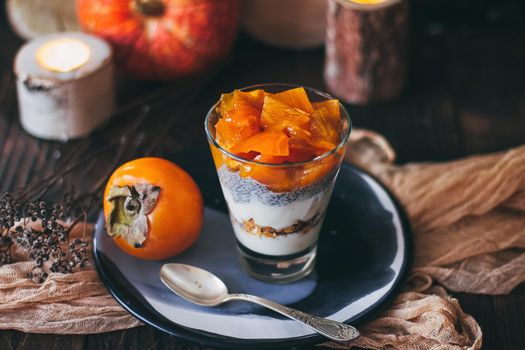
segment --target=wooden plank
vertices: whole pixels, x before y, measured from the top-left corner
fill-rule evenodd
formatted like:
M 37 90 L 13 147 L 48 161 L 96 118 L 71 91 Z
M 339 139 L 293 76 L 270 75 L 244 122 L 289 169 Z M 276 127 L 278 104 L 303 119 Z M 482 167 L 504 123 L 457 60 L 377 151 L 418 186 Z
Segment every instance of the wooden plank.
M 96 335 L 88 335 L 85 349 L 90 350 L 102 350 L 106 349 L 111 350 L 125 350 L 129 349 L 148 350 L 167 349 L 174 350 L 189 350 L 206 349 L 193 344 L 182 342 L 181 340 L 163 333 L 148 326 L 138 328 Z
M 61 349 L 80 350 L 84 350 L 84 336 L 80 335 L 68 335 L 58 336 L 46 334 L 31 334 L 14 331 L 3 331 L 11 336 L 11 348 L 5 349 L 28 350 L 33 350 L 37 349 L 48 350 Z
M 471 315 L 478 321 L 483 332 L 483 348 L 490 349 L 499 349 L 520 350 L 525 349 L 525 307 L 525 284 L 520 284 L 511 294 L 498 296 L 476 295 L 461 293 L 454 293 L 464 311 Z
M 7 330 L 5 331 L 0 331 L 0 349 L 7 350 L 13 350 L 13 336 L 14 331 Z
M 91 335 L 87 337 L 86 345 L 85 349 L 92 350 L 137 350 L 137 329 L 131 329 L 127 330 Z
M 494 331 L 489 333 L 494 339 L 494 343 L 486 345 L 492 345 L 492 347 L 486 347 L 495 349 L 502 344 L 506 344 L 504 349 L 519 350 L 525 349 L 525 283 L 514 290 L 511 295 L 500 296 L 496 296 L 492 298 L 495 316 L 494 321 L 491 326 Z M 503 314 L 504 317 L 498 316 Z

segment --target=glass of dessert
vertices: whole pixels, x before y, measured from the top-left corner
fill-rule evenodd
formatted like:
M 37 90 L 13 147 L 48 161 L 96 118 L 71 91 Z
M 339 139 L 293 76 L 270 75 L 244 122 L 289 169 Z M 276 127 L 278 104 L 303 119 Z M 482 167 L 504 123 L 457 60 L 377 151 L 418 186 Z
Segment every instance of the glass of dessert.
M 348 113 L 338 100 L 318 90 L 285 84 L 264 84 L 236 90 L 222 95 L 219 101 L 213 105 L 206 118 L 205 128 L 237 241 L 241 264 L 250 274 L 258 279 L 275 282 L 289 282 L 300 279 L 310 273 L 314 269 L 317 246 L 317 241 L 336 178 L 342 162 L 351 127 Z

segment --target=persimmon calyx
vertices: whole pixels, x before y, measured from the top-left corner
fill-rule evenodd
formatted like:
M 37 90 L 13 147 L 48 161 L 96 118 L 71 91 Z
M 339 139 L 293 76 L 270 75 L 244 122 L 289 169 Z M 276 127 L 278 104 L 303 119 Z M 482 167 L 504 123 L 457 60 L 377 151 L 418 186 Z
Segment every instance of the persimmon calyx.
M 141 183 L 130 186 L 114 186 L 110 188 L 107 198 L 112 207 L 106 219 L 108 234 L 112 237 L 117 237 L 122 236 L 128 243 L 136 248 L 141 248 L 148 236 L 149 229 L 147 216 L 154 208 L 160 194 L 160 187 L 152 185 L 148 183 Z

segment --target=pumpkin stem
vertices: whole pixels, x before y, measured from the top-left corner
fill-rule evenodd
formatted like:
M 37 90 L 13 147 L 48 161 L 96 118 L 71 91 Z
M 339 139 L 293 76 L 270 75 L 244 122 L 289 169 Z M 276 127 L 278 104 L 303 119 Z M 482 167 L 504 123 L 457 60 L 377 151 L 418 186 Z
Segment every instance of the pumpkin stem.
M 162 0 L 134 0 L 133 5 L 134 9 L 144 16 L 155 17 L 163 15 L 165 10 L 165 6 Z

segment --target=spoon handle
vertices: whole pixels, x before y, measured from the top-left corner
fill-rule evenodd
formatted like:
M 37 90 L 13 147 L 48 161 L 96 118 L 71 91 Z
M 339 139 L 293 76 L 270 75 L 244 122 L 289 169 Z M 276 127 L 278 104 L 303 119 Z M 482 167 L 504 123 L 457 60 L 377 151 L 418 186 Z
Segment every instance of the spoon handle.
M 236 300 L 240 300 L 252 302 L 268 308 L 277 312 L 285 316 L 298 321 L 313 329 L 328 338 L 337 341 L 349 341 L 359 336 L 359 333 L 357 329 L 347 324 L 308 314 L 285 306 L 263 298 L 251 295 L 234 293 L 235 294 L 229 294 L 224 301 Z

